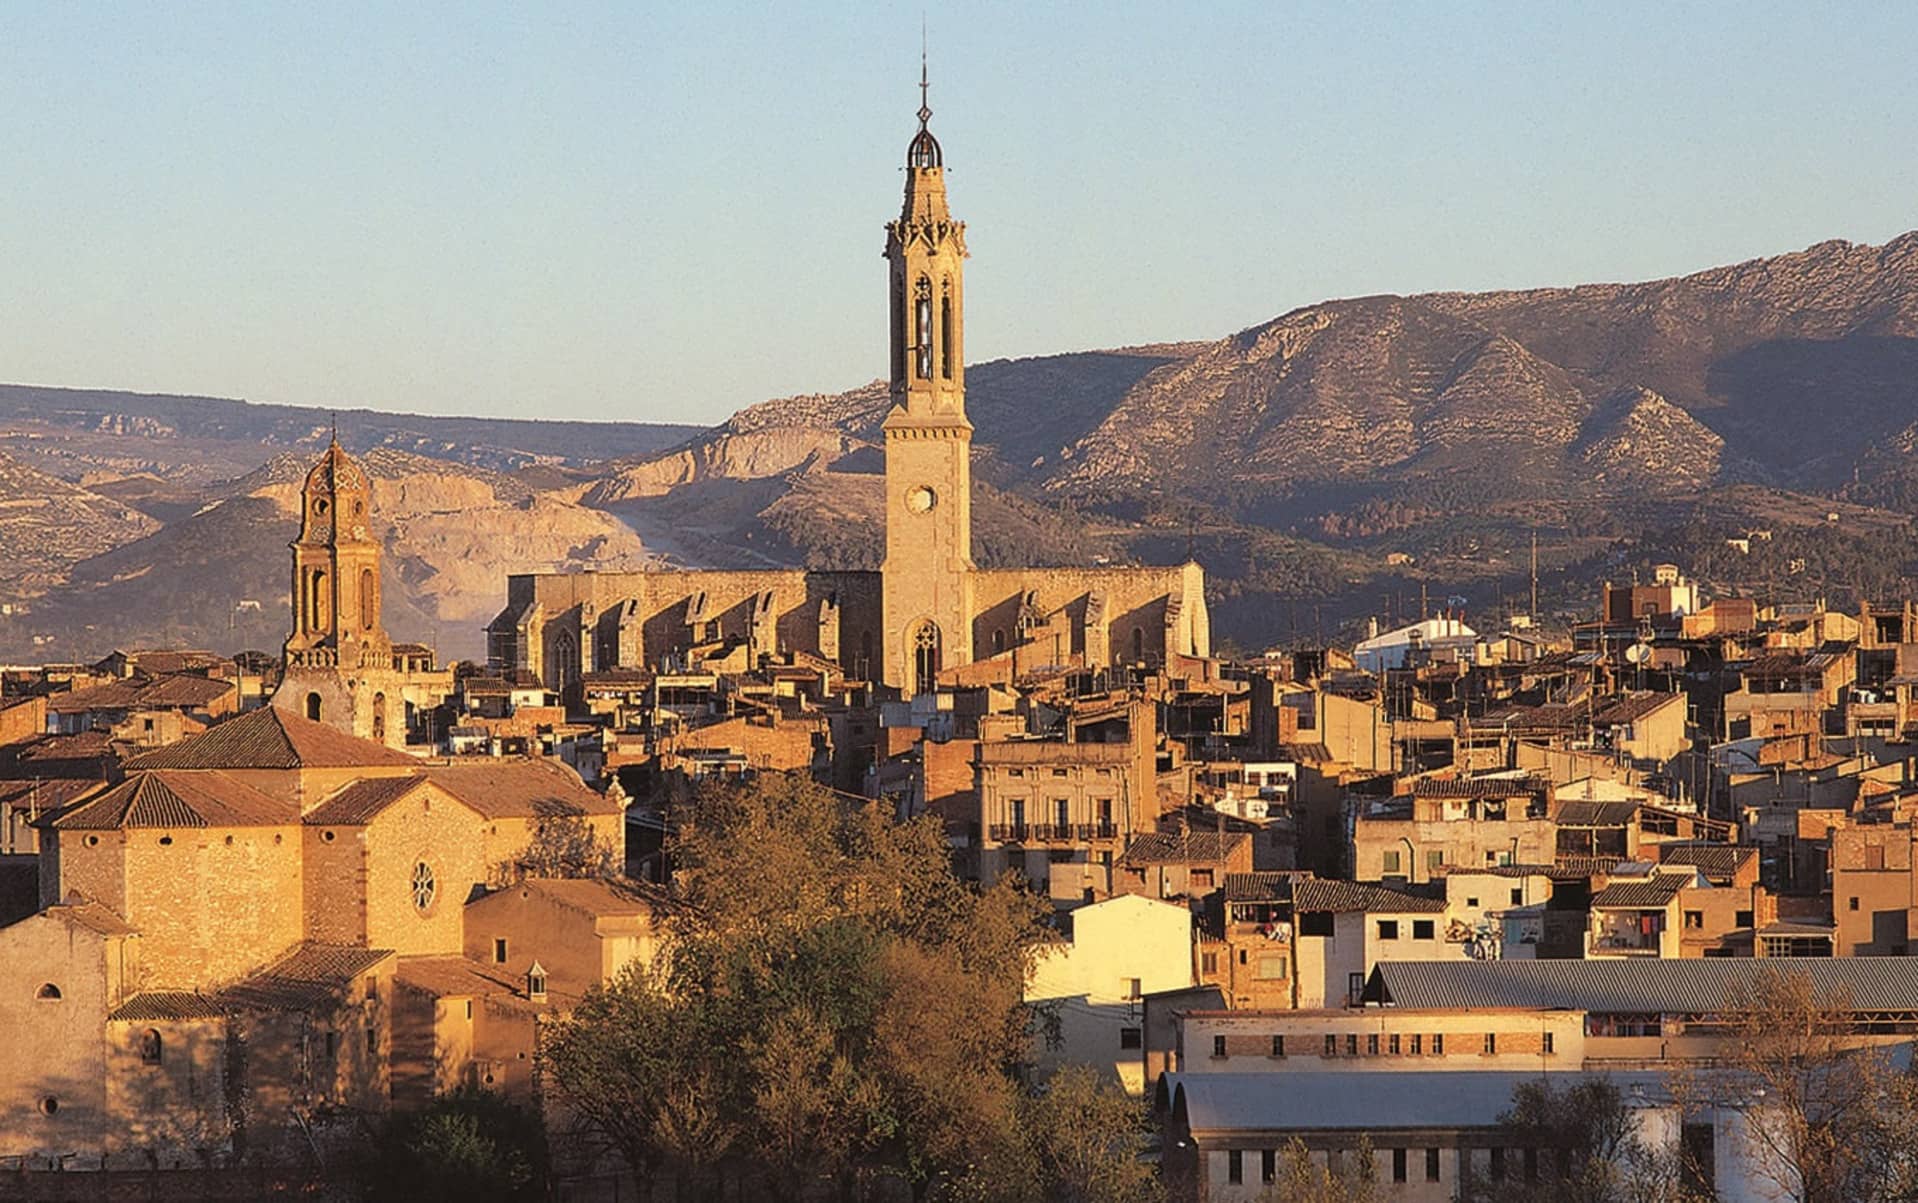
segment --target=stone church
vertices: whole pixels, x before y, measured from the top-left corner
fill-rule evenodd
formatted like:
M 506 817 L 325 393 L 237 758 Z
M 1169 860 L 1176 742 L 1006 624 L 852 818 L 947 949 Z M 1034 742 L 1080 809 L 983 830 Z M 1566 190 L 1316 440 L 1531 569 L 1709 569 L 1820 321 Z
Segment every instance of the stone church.
M 930 111 L 922 101 L 918 130 L 907 147 L 904 207 L 887 231 L 891 411 L 884 422 L 886 552 L 880 571 L 677 571 L 527 574 L 509 577 L 507 606 L 488 628 L 489 662 L 497 672 L 525 671 L 561 691 L 588 673 L 624 668 L 686 667 L 743 649 L 749 664 L 763 656 L 808 655 L 835 662 L 851 675 L 910 692 L 927 692 L 949 671 L 1026 648 L 1020 664 L 1096 667 L 1124 664 L 1163 665 L 1177 656 L 1208 656 L 1210 635 L 1202 569 L 1195 563 L 1163 568 L 1074 566 L 981 569 L 972 557 L 970 457 L 973 429 L 965 410 L 963 273 L 966 227 L 948 211 L 942 149 L 928 127 Z

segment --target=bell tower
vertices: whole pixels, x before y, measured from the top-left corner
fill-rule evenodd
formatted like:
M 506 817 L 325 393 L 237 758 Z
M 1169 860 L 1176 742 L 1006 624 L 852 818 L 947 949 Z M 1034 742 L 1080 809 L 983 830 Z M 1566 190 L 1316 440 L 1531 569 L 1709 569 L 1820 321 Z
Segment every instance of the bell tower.
M 294 622 L 284 649 L 288 665 L 348 669 L 392 667 L 392 647 L 381 622 L 380 548 L 368 530 L 370 490 L 368 479 L 334 439 L 303 481 L 301 525 L 298 538 L 290 545 L 293 561 L 292 593 Z
M 940 669 L 972 661 L 972 571 L 970 515 L 970 446 L 972 431 L 964 406 L 963 303 L 964 223 L 953 220 L 947 208 L 942 149 L 930 131 L 925 65 L 922 59 L 920 125 L 907 150 L 904 203 L 900 217 L 887 225 L 890 385 L 890 410 L 884 423 L 886 471 L 886 553 L 883 569 L 883 683 L 911 692 L 925 691 Z

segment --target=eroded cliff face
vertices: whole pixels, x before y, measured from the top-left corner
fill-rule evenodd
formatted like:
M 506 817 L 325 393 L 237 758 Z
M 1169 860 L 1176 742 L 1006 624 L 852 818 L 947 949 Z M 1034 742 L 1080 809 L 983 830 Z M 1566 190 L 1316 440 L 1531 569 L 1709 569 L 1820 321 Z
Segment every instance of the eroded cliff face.
M 128 505 L 30 467 L 0 453 L 0 600 L 14 602 L 41 594 L 65 583 L 74 564 L 157 530 L 161 524 Z

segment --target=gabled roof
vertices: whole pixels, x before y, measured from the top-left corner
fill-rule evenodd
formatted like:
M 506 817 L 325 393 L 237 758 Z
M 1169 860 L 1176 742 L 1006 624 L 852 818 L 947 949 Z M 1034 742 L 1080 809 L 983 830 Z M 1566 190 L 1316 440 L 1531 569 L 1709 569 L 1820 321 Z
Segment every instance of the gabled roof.
M 1294 882 L 1292 888 L 1293 908 L 1295 912 L 1438 913 L 1447 909 L 1444 900 L 1421 897 L 1369 884 L 1311 878 Z
M 45 826 L 58 830 L 90 830 L 229 827 L 289 825 L 297 821 L 296 808 L 220 773 L 140 772 L 44 821 Z
M 424 770 L 426 778 L 488 819 L 591 815 L 621 815 L 623 804 L 586 786 L 577 773 L 563 764 L 543 757 L 512 760 L 491 760 L 478 764 L 433 765 Z
M 425 777 L 414 775 L 363 779 L 352 783 L 333 794 L 303 816 L 302 822 L 310 826 L 363 826 L 390 806 L 426 784 Z
M 271 705 L 217 724 L 204 733 L 132 758 L 126 766 L 130 769 L 173 769 L 194 770 L 331 768 L 418 765 L 417 759 L 378 743 L 355 737 Z
M 1626 801 L 1568 801 L 1562 799 L 1553 820 L 1561 827 L 1622 827 L 1630 825 L 1637 817 L 1640 808 L 1638 803 Z
M 1133 863 L 1219 862 L 1227 859 L 1236 848 L 1250 837 L 1245 834 L 1204 831 L 1188 831 L 1180 834 L 1148 833 L 1137 836 L 1125 851 L 1123 860 Z
M 1287 871 L 1256 871 L 1252 872 L 1226 874 L 1224 881 L 1224 894 L 1226 902 L 1264 902 L 1290 900 L 1294 882 L 1309 877 L 1310 873 Z
M 1485 1008 L 1565 1009 L 1628 1014 L 1711 1014 L 1725 1011 L 1741 989 L 1752 987 L 1766 973 L 1808 974 L 1818 995 L 1846 999 L 1854 1011 L 1918 1012 L 1918 957 L 1859 957 L 1786 959 L 1748 958 L 1453 961 L 1380 961 L 1367 988 L 1367 997 L 1409 1009 L 1456 1009 Z
M 220 992 L 218 1002 L 227 1009 L 283 1011 L 308 1011 L 337 1002 L 352 982 L 395 954 L 390 950 L 309 942 L 296 947 L 287 957 Z
M 396 975 L 398 983 L 436 998 L 476 997 L 504 1001 L 517 1001 L 523 979 L 506 977 L 493 968 L 460 955 L 407 957 L 399 963 Z M 541 1009 L 529 1002 L 521 1001 L 523 1007 Z
M 1422 778 L 1413 783 L 1412 794 L 1418 798 L 1459 799 L 1496 799 L 1525 797 L 1542 795 L 1548 784 L 1542 779 L 1527 777 L 1454 779 Z

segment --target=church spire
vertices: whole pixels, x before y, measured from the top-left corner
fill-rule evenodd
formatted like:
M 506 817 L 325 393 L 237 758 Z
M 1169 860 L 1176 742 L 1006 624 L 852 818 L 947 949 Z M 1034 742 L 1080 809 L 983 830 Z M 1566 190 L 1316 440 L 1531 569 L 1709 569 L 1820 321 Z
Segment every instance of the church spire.
M 914 170 L 937 169 L 943 166 L 942 150 L 937 140 L 929 131 L 929 121 L 932 111 L 929 106 L 929 82 L 926 49 L 924 45 L 922 28 L 922 41 L 921 104 L 917 113 L 919 127 L 908 148 L 907 167 Z

